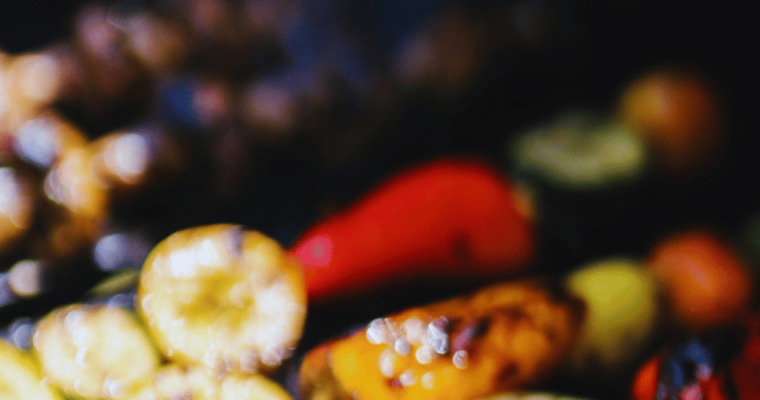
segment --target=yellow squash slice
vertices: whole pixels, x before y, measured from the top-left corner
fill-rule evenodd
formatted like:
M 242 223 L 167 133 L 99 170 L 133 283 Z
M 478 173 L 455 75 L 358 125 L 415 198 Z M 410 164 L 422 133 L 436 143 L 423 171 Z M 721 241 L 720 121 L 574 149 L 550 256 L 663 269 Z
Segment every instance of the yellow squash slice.
M 68 395 L 73 397 L 93 399 L 105 399 L 118 398 L 153 375 L 157 369 L 160 361 L 157 352 L 136 317 L 125 309 L 99 305 L 95 306 L 71 305 L 54 311 L 40 321 L 33 336 L 33 348 L 41 364 L 43 376 L 52 384 L 60 388 Z
M 62 400 L 56 391 L 43 381 L 38 367 L 29 356 L 19 349 L 4 340 L 0 339 L 0 399 L 7 400 Z
M 264 376 L 235 373 L 228 374 L 221 378 L 210 374 L 208 369 L 197 366 L 184 366 L 176 363 L 172 363 L 161 368 L 146 384 L 133 394 L 123 398 L 123 400 L 174 400 L 178 399 L 207 400 L 293 400 L 286 391 L 274 382 Z
M 177 232 L 157 245 L 144 264 L 139 286 L 137 308 L 167 358 L 190 364 L 204 364 L 216 372 L 235 371 L 252 372 L 273 370 L 290 356 L 302 333 L 306 312 L 305 289 L 300 265 L 286 254 L 275 241 L 257 232 L 245 231 L 235 225 L 212 225 Z

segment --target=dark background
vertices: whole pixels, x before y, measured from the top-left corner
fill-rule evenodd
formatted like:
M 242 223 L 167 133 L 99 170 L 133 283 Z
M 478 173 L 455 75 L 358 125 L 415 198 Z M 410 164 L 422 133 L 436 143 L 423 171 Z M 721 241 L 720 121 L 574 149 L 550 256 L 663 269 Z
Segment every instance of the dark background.
M 643 255 L 660 236 L 677 229 L 702 224 L 714 227 L 732 239 L 737 237 L 760 204 L 754 178 L 760 170 L 755 144 L 756 121 L 756 29 L 749 6 L 732 4 L 684 4 L 668 2 L 530 0 L 514 1 L 480 0 L 468 2 L 419 0 L 405 1 L 337 1 L 324 19 L 362 37 L 372 61 L 381 66 L 398 39 L 424 24 L 427 18 L 446 7 L 460 7 L 479 19 L 501 6 L 515 4 L 527 12 L 547 9 L 551 26 L 538 41 L 498 47 L 483 70 L 465 91 L 443 102 L 431 95 L 404 98 L 387 119 L 378 122 L 380 133 L 357 157 L 328 161 L 314 151 L 315 143 L 306 137 L 256 154 L 256 161 L 239 181 L 234 195 L 221 200 L 202 179 L 193 180 L 174 195 L 141 199 L 142 204 L 128 204 L 123 218 L 157 226 L 155 241 L 176 230 L 205 223 L 232 222 L 259 229 L 289 246 L 302 231 L 329 212 L 345 207 L 383 179 L 409 165 L 446 155 L 474 155 L 508 170 L 504 145 L 516 134 L 569 109 L 590 109 L 611 114 L 621 91 L 633 78 L 652 68 L 672 64 L 694 67 L 712 79 L 728 110 L 729 146 L 719 165 L 697 179 L 681 183 L 650 181 L 630 193 L 574 198 L 550 193 L 541 227 L 542 265 L 549 269 L 567 270 L 588 259 L 610 254 Z M 58 40 L 71 37 L 71 19 L 83 1 L 28 0 L 5 2 L 0 7 L 0 47 L 13 54 L 38 49 Z M 125 121 L 116 118 L 95 122 L 73 118 L 93 138 L 120 127 Z M 120 7 L 152 6 L 149 0 L 121 0 Z M 195 170 L 207 178 L 202 165 Z

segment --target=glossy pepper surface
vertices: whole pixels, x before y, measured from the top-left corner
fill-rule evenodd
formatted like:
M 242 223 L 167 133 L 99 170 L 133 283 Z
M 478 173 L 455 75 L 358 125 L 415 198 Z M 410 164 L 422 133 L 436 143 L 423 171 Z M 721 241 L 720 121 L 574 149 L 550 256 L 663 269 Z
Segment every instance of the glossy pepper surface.
M 304 266 L 307 291 L 310 301 L 317 302 L 353 294 L 401 280 L 425 278 L 472 278 L 495 277 L 517 273 L 528 266 L 534 254 L 533 224 L 526 203 L 512 184 L 497 170 L 482 162 L 460 159 L 444 159 L 402 172 L 371 192 L 352 207 L 307 231 L 291 249 Z

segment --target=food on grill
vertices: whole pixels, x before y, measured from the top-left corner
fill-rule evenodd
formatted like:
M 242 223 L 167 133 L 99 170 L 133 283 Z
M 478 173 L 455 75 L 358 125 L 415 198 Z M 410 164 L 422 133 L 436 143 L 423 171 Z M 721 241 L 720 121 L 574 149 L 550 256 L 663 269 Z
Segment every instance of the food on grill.
M 365 328 L 347 337 L 320 346 L 307 355 L 301 367 L 300 384 L 301 397 L 306 400 L 359 398 L 364 400 L 387 399 L 474 399 L 510 390 L 527 389 L 543 383 L 556 373 L 576 338 L 583 314 L 581 302 L 559 290 L 552 290 L 544 281 L 521 281 L 490 286 L 471 295 L 408 310 L 388 317 L 374 320 Z
M 140 314 L 166 357 L 179 362 L 204 364 L 216 372 L 233 371 L 253 372 L 273 370 L 290 356 L 302 333 L 306 311 L 304 284 L 300 264 L 281 249 L 277 242 L 255 231 L 245 231 L 236 225 L 211 225 L 184 230 L 173 234 L 155 247 L 144 264 L 139 284 L 137 306 Z
M 99 305 L 89 306 L 77 304 L 55 310 L 39 322 L 33 336 L 33 349 L 40 362 L 43 376 L 52 384 L 64 391 L 67 395 L 81 398 L 96 399 L 119 398 L 156 373 L 159 363 L 159 355 L 138 320 L 132 313 L 124 309 Z

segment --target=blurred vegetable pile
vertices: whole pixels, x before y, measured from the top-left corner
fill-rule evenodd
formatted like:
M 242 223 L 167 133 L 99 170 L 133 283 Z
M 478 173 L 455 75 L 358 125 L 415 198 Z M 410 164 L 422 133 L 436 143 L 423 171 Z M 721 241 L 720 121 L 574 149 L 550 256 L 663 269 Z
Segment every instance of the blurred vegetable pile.
M 757 265 L 760 261 L 760 198 L 750 183 L 759 163 L 749 133 L 755 119 L 746 96 L 749 63 L 723 43 L 745 44 L 741 12 L 721 8 L 651 4 L 630 5 L 552 0 L 411 2 L 318 0 L 123 0 L 88 3 L 62 2 L 42 10 L 29 36 L 6 30 L 34 19 L 15 9 L 0 16 L 18 15 L 18 21 L 0 21 L 0 318 L 6 342 L 0 343 L 0 391 L 15 398 L 216 399 L 287 399 L 289 395 L 264 373 L 301 399 L 570 399 L 550 392 L 595 399 L 753 399 L 759 396 Z

